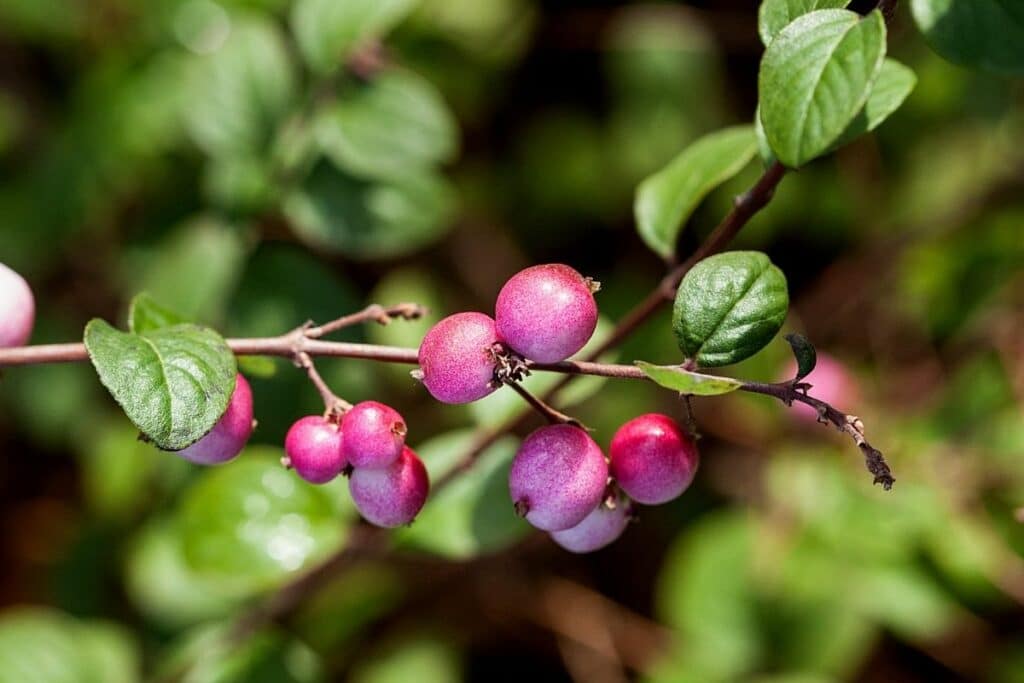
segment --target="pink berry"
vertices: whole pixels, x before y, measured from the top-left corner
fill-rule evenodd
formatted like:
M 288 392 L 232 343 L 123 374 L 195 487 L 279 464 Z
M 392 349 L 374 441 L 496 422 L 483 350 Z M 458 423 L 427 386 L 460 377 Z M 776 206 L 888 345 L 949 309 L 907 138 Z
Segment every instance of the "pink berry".
M 669 416 L 651 413 L 639 416 L 622 425 L 613 437 L 610 448 L 610 471 L 625 493 L 638 502 L 653 505 L 667 502 L 679 496 L 690 484 L 695 474 L 699 460 L 698 452 L 695 444 Z
M 397 527 L 411 523 L 425 503 L 429 489 L 429 480 L 427 472 L 421 460 L 410 448 L 404 447 L 398 459 L 388 467 L 380 469 L 354 469 L 349 480 L 349 489 L 355 505 L 364 518 L 372 524 L 383 527 Z
M 22 346 L 30 339 L 35 316 L 35 306 L 33 294 L 29 286 L 22 276 L 0 262 L 0 348 Z
M 193 444 L 175 453 L 194 463 L 208 465 L 219 464 L 230 460 L 239 454 L 249 439 L 253 431 L 253 400 L 250 386 L 244 377 L 239 374 L 236 379 L 236 385 L 225 413 L 209 433 Z
M 347 464 L 342 449 L 343 440 L 342 433 L 338 426 L 317 415 L 301 417 L 291 427 L 286 435 L 284 447 L 290 466 L 302 479 L 315 484 L 325 483 L 335 478 Z
M 404 446 L 407 427 L 401 415 L 391 407 L 375 401 L 365 401 L 355 405 L 344 415 L 342 427 L 345 437 L 342 444 L 342 453 L 349 464 L 356 468 L 381 468 L 386 467 L 396 461 L 400 455 Z
M 591 337 L 597 324 L 598 313 L 591 287 L 592 283 L 571 267 L 560 264 L 537 265 L 523 270 L 506 281 L 497 298 L 495 319 L 499 336 L 510 348 L 527 358 L 538 362 L 549 363 L 564 360 L 579 351 Z
M 605 547 L 619 538 L 630 521 L 632 514 L 632 506 L 628 498 L 620 495 L 612 500 L 613 507 L 608 506 L 607 501 L 603 501 L 577 525 L 566 530 L 551 532 L 551 538 L 565 549 L 575 553 L 589 553 Z
M 810 395 L 838 408 L 854 405 L 858 402 L 859 388 L 856 380 L 846 367 L 834 357 L 819 351 L 817 355 L 817 362 L 813 371 L 801 381 L 813 384 Z M 817 410 L 804 403 L 794 402 L 792 406 L 792 415 L 807 422 L 817 422 L 818 416 Z M 791 379 L 796 373 L 796 362 L 792 359 L 786 368 L 783 381 Z
M 491 393 L 498 387 L 493 381 L 495 366 L 492 348 L 498 341 L 494 320 L 485 314 L 474 312 L 464 312 L 452 315 L 436 323 L 426 334 L 421 344 L 418 357 L 424 385 L 435 398 L 443 402 L 453 404 L 470 403 Z
M 523 441 L 513 461 L 509 476 L 509 488 L 517 512 L 535 527 L 548 531 L 564 530 L 579 524 L 601 502 L 608 479 L 608 467 L 601 449 L 585 431 L 575 426 L 560 424 L 537 429 Z

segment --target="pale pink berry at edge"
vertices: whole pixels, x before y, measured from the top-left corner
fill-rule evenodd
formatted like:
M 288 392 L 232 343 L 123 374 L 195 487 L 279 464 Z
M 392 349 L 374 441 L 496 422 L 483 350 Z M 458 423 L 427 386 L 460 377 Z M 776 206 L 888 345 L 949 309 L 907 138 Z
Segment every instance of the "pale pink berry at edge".
M 521 271 L 508 280 L 497 297 L 495 318 L 498 334 L 502 341 L 525 358 L 544 363 L 557 362 L 568 358 L 583 348 L 594 332 L 598 318 L 598 311 L 591 288 L 591 283 L 571 267 L 560 263 L 534 266 Z
M 831 355 L 818 352 L 816 365 L 813 371 L 800 381 L 813 385 L 809 394 L 841 410 L 845 406 L 857 405 L 859 398 L 859 389 L 856 379 L 843 364 Z M 818 414 L 815 408 L 795 400 L 791 409 L 794 416 L 807 422 L 817 422 Z M 791 359 L 785 369 L 785 373 L 781 380 L 786 381 L 794 377 L 797 370 L 796 361 Z
M 619 496 L 613 500 L 614 507 L 609 507 L 604 500 L 580 523 L 566 530 L 551 532 L 550 536 L 554 541 L 565 549 L 575 553 L 589 553 L 600 549 L 612 543 L 622 535 L 632 517 L 632 505 L 628 498 Z
M 652 413 L 639 416 L 622 425 L 613 437 L 610 448 L 610 468 L 611 474 L 628 496 L 638 502 L 651 505 L 665 503 L 679 496 L 691 483 L 698 467 L 699 457 L 696 445 L 674 420 L 665 415 Z
M 472 312 L 463 312 L 446 317 L 437 323 L 427 332 L 420 346 L 418 357 L 423 384 L 437 400 L 452 404 L 468 403 L 487 396 L 498 387 L 493 381 L 495 366 L 492 348 L 498 341 L 494 320 L 482 313 Z
M 192 462 L 205 465 L 219 464 L 231 460 L 239 454 L 249 439 L 253 431 L 253 400 L 250 386 L 244 377 L 238 374 L 235 387 L 226 411 L 211 431 L 195 443 L 175 453 Z
M 397 527 L 411 523 L 424 505 L 429 491 L 429 478 L 424 464 L 410 448 L 405 447 L 398 459 L 392 465 L 381 469 L 354 469 L 350 477 L 349 490 L 357 509 L 368 522 L 381 527 Z
M 346 460 L 342 451 L 342 432 L 337 425 L 328 421 L 319 414 L 300 418 L 290 428 L 286 436 L 284 446 L 289 466 L 303 479 L 310 483 L 321 484 L 332 480 L 346 467 Z
M 592 512 L 602 500 L 608 479 L 608 467 L 601 449 L 585 431 L 575 426 L 561 424 L 538 428 L 523 441 L 513 461 L 509 476 L 509 489 L 516 511 L 535 527 L 548 531 L 557 531 L 574 527 Z
M 31 335 L 35 317 L 35 303 L 31 289 L 22 276 L 0 262 L 0 348 L 21 346 L 27 343 Z
M 342 446 L 342 451 L 348 463 L 355 468 L 379 468 L 386 467 L 396 461 L 400 455 L 404 446 L 407 427 L 401 415 L 391 407 L 375 401 L 364 401 L 353 406 L 344 416 L 342 423 L 342 430 L 345 435 Z

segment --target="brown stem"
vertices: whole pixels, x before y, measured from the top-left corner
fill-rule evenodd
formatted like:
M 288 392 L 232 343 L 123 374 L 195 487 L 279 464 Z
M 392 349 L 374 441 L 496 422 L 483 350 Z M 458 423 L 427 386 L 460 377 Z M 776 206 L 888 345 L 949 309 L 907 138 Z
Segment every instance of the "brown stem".
M 530 392 L 518 382 L 509 380 L 505 383 L 524 399 L 529 405 L 546 419 L 550 424 L 568 424 L 585 429 L 584 425 L 577 420 L 557 410 Z
M 407 320 L 412 320 L 420 318 L 427 312 L 425 308 L 415 303 L 401 303 L 387 308 L 377 304 L 371 304 L 361 311 L 341 317 L 335 320 L 320 326 L 310 327 L 304 331 L 307 338 L 316 339 L 341 329 L 371 321 L 386 325 L 396 318 Z
M 320 375 L 310 355 L 304 351 L 297 351 L 295 355 L 295 364 L 304 369 L 320 395 L 325 405 L 325 419 L 337 421 L 345 413 L 352 408 L 352 405 L 334 393 Z

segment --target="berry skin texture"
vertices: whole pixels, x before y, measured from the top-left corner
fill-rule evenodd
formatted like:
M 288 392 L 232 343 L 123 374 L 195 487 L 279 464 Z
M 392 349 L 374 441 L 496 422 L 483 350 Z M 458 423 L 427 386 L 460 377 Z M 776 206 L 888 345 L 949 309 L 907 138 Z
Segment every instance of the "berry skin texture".
M 31 335 L 35 317 L 35 303 L 31 289 L 22 276 L 0 262 L 0 348 L 21 346 L 27 343 Z
M 285 438 L 284 447 L 291 468 L 305 481 L 315 484 L 321 484 L 332 480 L 346 467 L 346 461 L 342 449 L 342 430 L 319 415 L 301 417 L 290 428 Z
M 696 445 L 674 420 L 665 415 L 652 413 L 639 416 L 622 425 L 613 437 L 610 448 L 610 473 L 629 497 L 638 502 L 650 505 L 665 503 L 679 496 L 691 483 L 698 467 L 699 457 Z
M 817 360 L 814 370 L 801 381 L 812 384 L 811 395 L 840 409 L 845 406 L 858 404 L 860 392 L 857 381 L 849 370 L 838 359 L 819 351 L 817 355 Z M 806 404 L 794 400 L 791 410 L 794 417 L 809 424 L 818 423 L 818 411 Z M 785 369 L 785 374 L 781 381 L 789 381 L 796 373 L 796 362 L 792 359 Z
M 398 459 L 404 446 L 407 427 L 401 415 L 391 407 L 375 401 L 365 401 L 355 405 L 345 415 L 342 422 L 342 430 L 345 435 L 342 445 L 342 453 L 349 464 L 356 468 L 366 468 L 377 469 L 387 467 Z
M 561 263 L 535 266 L 522 270 L 507 281 L 497 297 L 495 318 L 499 336 L 506 345 L 529 360 L 545 363 L 559 362 L 568 358 L 583 348 L 594 332 L 598 318 L 598 312 L 589 281 L 572 268 Z
M 553 532 L 549 535 L 559 545 L 572 553 L 589 553 L 600 549 L 610 544 L 619 538 L 628 525 L 632 515 L 631 502 L 625 496 L 618 496 L 614 502 L 614 509 L 608 507 L 604 501 L 576 526 L 565 530 Z
M 429 491 L 429 479 L 425 466 L 413 450 L 405 446 L 400 456 L 392 465 L 382 469 L 354 469 L 350 477 L 349 490 L 356 507 L 365 519 L 376 526 L 392 528 L 410 524 L 424 505 Z
M 537 429 L 523 441 L 513 461 L 509 476 L 510 493 L 517 512 L 535 527 L 547 531 L 558 531 L 568 529 L 582 522 L 602 501 L 608 478 L 608 467 L 601 449 L 585 431 L 575 426 L 560 424 Z
M 246 379 L 239 373 L 227 410 L 210 432 L 195 443 L 174 453 L 194 463 L 205 465 L 215 465 L 229 461 L 239 454 L 249 439 L 253 431 L 253 401 L 251 388 Z
M 418 357 L 423 383 L 431 394 L 439 401 L 451 404 L 471 403 L 492 393 L 499 386 L 493 382 L 495 367 L 492 347 L 499 342 L 494 320 L 483 313 L 463 312 L 446 317 L 434 325 L 426 334 L 421 344 Z

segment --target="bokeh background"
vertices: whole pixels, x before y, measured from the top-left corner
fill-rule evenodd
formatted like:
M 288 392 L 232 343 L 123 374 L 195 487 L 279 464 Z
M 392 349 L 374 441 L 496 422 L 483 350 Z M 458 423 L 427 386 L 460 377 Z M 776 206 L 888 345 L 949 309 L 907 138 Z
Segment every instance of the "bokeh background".
M 241 682 L 526 680 L 805 683 L 836 681 L 1024 681 L 1024 89 L 1020 81 L 951 66 L 928 49 L 903 6 L 889 31 L 889 53 L 914 68 L 920 81 L 903 108 L 873 134 L 785 178 L 775 198 L 733 244 L 766 251 L 788 276 L 793 304 L 788 324 L 837 361 L 809 378 L 840 407 L 861 416 L 898 477 L 891 493 L 872 486 L 856 448 L 838 434 L 760 396 L 695 400 L 704 461 L 694 486 L 673 504 L 646 510 L 618 543 L 590 556 L 572 556 L 513 517 L 503 478 L 522 429 L 500 441 L 386 550 L 359 558 L 278 620 L 226 645 L 230 626 L 360 531 L 343 483 L 307 486 L 277 465 L 283 433 L 294 418 L 321 410 L 315 389 L 287 362 L 247 360 L 259 424 L 251 447 L 229 466 L 202 470 L 142 443 L 86 364 L 13 368 L 0 377 L 0 681 L 54 683 L 166 680 Z M 656 284 L 665 267 L 637 238 L 631 213 L 634 186 L 703 133 L 753 118 L 760 53 L 754 1 L 661 4 L 524 0 L 393 0 L 395 29 L 344 68 L 304 36 L 311 23 L 286 0 L 0 0 L 0 260 L 24 273 L 36 292 L 39 314 L 34 343 L 76 340 L 92 316 L 122 323 L 129 298 L 140 291 L 231 336 L 277 335 L 310 318 L 322 322 L 372 302 L 418 301 L 432 308 L 430 320 L 346 332 L 342 338 L 415 346 L 431 321 L 457 310 L 489 310 L 504 278 L 528 264 L 563 260 L 604 283 L 599 304 L 608 327 Z M 522 407 L 509 391 L 464 409 L 436 404 L 400 367 L 324 359 L 320 368 L 336 391 L 352 401 L 373 398 L 398 406 L 435 478 L 460 457 L 476 431 L 510 420 Z M 589 380 L 562 395 L 559 404 L 591 426 L 604 446 L 621 422 L 648 410 L 683 416 L 672 393 L 641 382 Z M 681 239 L 680 255 L 688 254 L 761 172 L 757 161 L 703 202 Z M 610 358 L 679 362 L 665 310 Z M 729 372 L 748 379 L 779 379 L 790 354 L 782 339 Z

